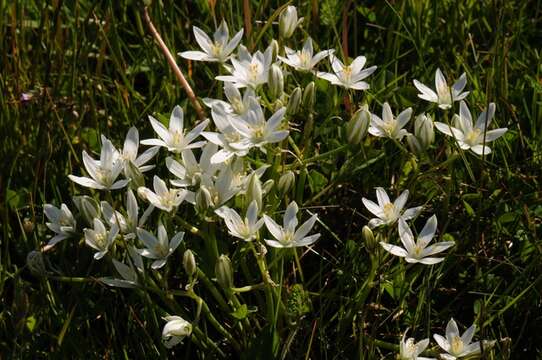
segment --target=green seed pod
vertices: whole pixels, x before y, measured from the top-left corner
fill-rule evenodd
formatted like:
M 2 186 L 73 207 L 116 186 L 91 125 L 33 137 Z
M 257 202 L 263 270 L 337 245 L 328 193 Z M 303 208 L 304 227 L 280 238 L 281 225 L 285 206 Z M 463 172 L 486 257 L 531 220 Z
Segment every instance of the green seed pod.
M 183 267 L 186 273 L 190 276 L 192 276 L 196 273 L 197 269 L 197 264 L 193 252 L 189 249 L 184 252 L 183 257 Z
M 291 115 L 297 114 L 299 110 L 300 104 L 301 104 L 302 92 L 300 87 L 296 87 L 290 95 L 287 107 L 287 113 Z
M 233 282 L 233 271 L 231 261 L 227 255 L 221 255 L 217 261 L 215 268 L 215 274 L 217 281 L 224 289 L 228 290 L 234 287 Z
M 346 126 L 346 133 L 347 139 L 350 144 L 358 144 L 364 139 L 367 134 L 370 125 L 371 119 L 371 114 L 368 110 L 368 106 L 364 105 L 357 111 L 354 114 Z

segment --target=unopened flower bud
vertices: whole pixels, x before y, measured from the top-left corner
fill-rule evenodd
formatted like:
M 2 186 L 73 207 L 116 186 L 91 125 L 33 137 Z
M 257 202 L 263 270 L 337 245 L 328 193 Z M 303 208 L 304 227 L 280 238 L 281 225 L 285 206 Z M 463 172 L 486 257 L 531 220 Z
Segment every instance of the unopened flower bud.
M 272 64 L 269 73 L 269 79 L 268 83 L 269 89 L 269 94 L 272 99 L 277 99 L 282 95 L 284 86 L 284 78 L 283 73 L 281 69 L 277 64 Z
M 289 170 L 280 177 L 279 179 L 277 188 L 281 194 L 286 194 L 293 186 L 295 182 L 295 174 L 290 170 Z
M 408 146 L 412 153 L 416 155 L 416 156 L 420 156 L 424 153 L 424 149 L 420 142 L 419 142 L 417 137 L 411 134 L 406 134 L 406 139 Z
M 94 218 L 100 218 L 100 207 L 97 201 L 92 198 L 88 196 L 84 195 L 85 196 L 77 196 L 73 197 L 73 200 L 80 213 L 84 219 L 87 225 L 93 225 Z
M 144 177 L 141 171 L 132 161 L 128 161 L 127 167 L 125 167 L 125 173 L 126 177 L 131 180 L 130 181 L 129 186 L 133 189 L 137 189 L 145 185 Z
M 32 273 L 37 276 L 41 276 L 45 275 L 46 271 L 45 261 L 44 260 L 42 252 L 34 250 L 28 253 L 26 259 L 26 263 Z
M 415 121 L 414 128 L 414 133 L 418 140 L 420 144 L 423 148 L 426 148 L 434 142 L 435 135 L 434 130 L 434 125 L 432 120 L 430 116 L 425 114 L 420 114 L 422 115 L 417 116 Z
M 303 107 L 309 111 L 312 112 L 314 111 L 314 108 L 316 96 L 315 85 L 314 81 L 312 82 L 311 82 L 306 86 L 304 90 L 302 99 Z
M 191 335 L 192 331 L 192 326 L 190 323 L 179 316 L 167 316 L 163 319 L 169 322 L 164 326 L 162 333 L 162 338 L 166 347 L 170 348 L 181 342 L 184 338 Z
M 374 235 L 371 229 L 366 225 L 365 225 L 362 230 L 362 237 L 366 247 L 369 252 L 372 253 L 375 249 L 377 247 L 377 243 L 375 239 Z
M 357 111 L 354 114 L 346 126 L 346 133 L 347 139 L 350 144 L 359 144 L 363 140 L 367 133 L 370 125 L 371 119 L 371 114 L 368 110 L 368 106 L 364 105 Z
M 193 252 L 189 249 L 184 252 L 183 257 L 183 267 L 186 273 L 190 276 L 192 276 L 196 273 L 197 269 L 197 264 Z
M 199 213 L 204 213 L 207 209 L 213 205 L 212 197 L 209 191 L 205 186 L 201 186 L 197 191 L 195 196 L 196 210 Z
M 25 233 L 30 234 L 34 229 L 34 223 L 28 218 L 24 218 L 23 221 L 23 228 L 25 232 Z
M 292 115 L 296 114 L 299 110 L 300 104 L 301 104 L 302 92 L 300 87 L 296 87 L 290 95 L 287 107 L 287 113 L 291 115 Z
M 227 255 L 221 255 L 217 261 L 215 268 L 215 275 L 220 286 L 221 286 L 225 289 L 230 289 L 234 287 L 233 282 L 233 273 L 231 261 Z
M 277 59 L 278 54 L 279 56 L 279 45 L 277 40 L 273 39 L 270 43 L 269 45 L 272 49 L 272 63 L 274 63 Z
M 261 181 L 258 176 L 255 172 L 250 175 L 246 194 L 247 202 L 249 205 L 252 201 L 256 201 L 257 205 L 258 205 L 258 209 L 263 209 L 262 198 L 263 193 Z
M 289 6 L 280 14 L 279 21 L 279 34 L 283 39 L 287 39 L 291 37 L 294 31 L 298 25 L 299 21 L 298 22 L 297 10 L 295 6 Z
M 273 179 L 269 179 L 264 183 L 262 187 L 262 191 L 263 195 L 264 195 L 268 194 L 271 189 L 272 189 L 274 185 L 274 181 Z

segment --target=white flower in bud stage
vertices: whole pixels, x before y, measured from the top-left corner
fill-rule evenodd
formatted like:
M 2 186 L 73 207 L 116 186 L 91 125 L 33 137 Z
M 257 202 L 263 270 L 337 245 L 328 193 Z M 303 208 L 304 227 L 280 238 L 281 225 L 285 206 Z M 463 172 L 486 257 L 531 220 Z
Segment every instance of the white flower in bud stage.
M 453 317 L 447 324 L 445 337 L 435 334 L 433 336 L 435 340 L 442 349 L 448 353 L 446 354 L 440 354 L 441 357 L 446 360 L 453 360 L 464 357 L 476 355 L 481 353 L 481 347 L 480 342 L 471 343 L 473 337 L 476 329 L 474 324 L 470 327 L 460 336 L 458 327 Z
M 230 121 L 231 115 L 229 115 L 221 104 L 215 104 L 212 108 L 212 118 L 219 132 L 203 132 L 202 134 L 208 141 L 221 147 L 221 149 L 211 156 L 211 163 L 216 164 L 223 163 L 231 158 L 235 155 L 239 157 L 245 156 L 251 148 L 251 144 L 249 143 L 242 142 L 242 136 L 232 125 Z M 241 117 L 239 121 L 243 121 Z
M 285 248 L 305 246 L 311 245 L 320 237 L 320 233 L 309 236 L 307 235 L 311 230 L 317 219 L 317 215 L 314 215 L 297 229 L 298 222 L 297 217 L 298 208 L 297 204 L 293 201 L 288 206 L 284 214 L 282 227 L 276 223 L 273 219 L 266 215 L 264 215 L 264 221 L 268 230 L 276 240 L 271 240 L 265 239 L 265 241 L 269 246 L 277 248 Z
M 141 256 L 156 260 L 151 265 L 151 269 L 158 269 L 164 266 L 168 258 L 176 249 L 180 244 L 184 236 L 184 232 L 178 232 L 170 241 L 165 228 L 162 224 L 159 224 L 158 229 L 158 237 L 155 237 L 152 233 L 140 228 L 137 229 L 137 236 L 144 244 L 147 247 L 143 249 L 137 249 L 137 251 Z
M 372 229 L 378 226 L 385 225 L 390 225 L 396 222 L 400 218 L 407 220 L 411 219 L 417 216 L 424 206 L 414 207 L 403 211 L 410 192 L 407 190 L 403 191 L 397 199 L 392 204 L 385 190 L 381 187 L 377 187 L 376 192 L 378 204 L 377 204 L 372 201 L 362 197 L 362 201 L 366 208 L 377 217 L 370 220 L 368 226 Z
M 286 57 L 278 56 L 279 59 L 286 64 L 300 71 L 312 71 L 316 64 L 326 57 L 332 55 L 334 52 L 334 50 L 326 50 L 318 52 L 317 54 L 313 56 L 314 52 L 312 39 L 308 37 L 303 46 L 302 50 L 298 51 L 293 50 L 285 46 Z
M 410 120 L 412 113 L 412 108 L 408 108 L 403 111 L 395 118 L 389 105 L 386 101 L 383 105 L 382 114 L 382 119 L 372 113 L 371 125 L 368 131 L 371 135 L 379 137 L 385 137 L 400 140 L 409 133 L 403 128 Z
M 461 100 L 460 105 L 460 115 L 454 115 L 454 127 L 448 125 L 440 122 L 435 122 L 435 127 L 441 132 L 449 136 L 454 137 L 461 149 L 465 150 L 469 149 L 478 155 L 489 154 L 492 150 L 484 144 L 495 140 L 504 135 L 508 129 L 502 128 L 491 130 L 486 130 L 493 118 L 495 113 L 495 103 L 490 103 L 487 111 L 482 112 L 477 119 L 476 123 L 473 126 L 473 120 L 469 109 L 465 102 Z
M 290 38 L 297 27 L 303 20 L 303 18 L 298 19 L 297 10 L 295 6 L 289 5 L 281 13 L 279 17 L 279 34 L 282 38 L 286 39 Z
M 373 66 L 366 69 L 362 70 L 366 62 L 366 58 L 363 56 L 359 56 L 353 60 L 350 65 L 344 65 L 338 58 L 331 54 L 330 61 L 334 74 L 325 72 L 318 72 L 317 76 L 330 82 L 335 85 L 341 86 L 348 89 L 349 88 L 356 90 L 365 90 L 369 89 L 370 85 L 362 80 L 371 75 L 377 68 L 377 66 Z
M 184 189 L 168 189 L 165 182 L 157 176 L 155 175 L 153 179 L 153 184 L 154 192 L 145 187 L 139 187 L 137 192 L 154 206 L 162 210 L 169 212 L 175 209 L 184 201 L 188 191 Z
M 149 119 L 153 128 L 158 135 L 159 139 L 154 138 L 141 141 L 141 144 L 166 147 L 170 152 L 179 153 L 184 150 L 202 147 L 205 143 L 205 141 L 191 142 L 197 138 L 210 121 L 207 119 L 201 122 L 189 132 L 185 134 L 184 131 L 183 119 L 184 117 L 182 108 L 180 106 L 176 106 L 170 115 L 169 128 L 166 128 L 162 123 L 149 115 Z
M 170 348 L 180 343 L 186 336 L 190 336 L 192 331 L 192 326 L 190 323 L 179 316 L 167 316 L 162 319 L 168 321 L 164 327 L 162 333 L 162 338 L 166 347 Z
M 127 185 L 130 180 L 125 179 L 117 181 L 116 180 L 119 175 L 123 170 L 124 164 L 118 152 L 110 141 L 102 135 L 101 137 L 102 143 L 100 158 L 100 160 L 95 160 L 88 155 L 86 151 L 83 151 L 83 161 L 86 170 L 90 177 L 81 177 L 72 175 L 68 175 L 71 180 L 83 186 L 95 189 L 104 190 L 114 190 L 122 188 Z
M 193 26 L 193 30 L 196 41 L 203 51 L 187 51 L 179 53 L 180 56 L 187 59 L 199 61 L 218 62 L 222 63 L 228 60 L 231 56 L 231 54 L 239 44 L 243 35 L 243 28 L 229 41 L 229 30 L 225 21 L 223 20 L 213 36 L 214 40 L 213 42 L 206 33 L 196 26 Z
M 59 242 L 74 235 L 76 228 L 76 221 L 66 204 L 61 204 L 60 209 L 50 204 L 44 204 L 44 213 L 49 221 L 45 224 L 51 231 L 55 232 L 56 235 L 50 239 L 44 250 L 48 250 L 49 249 Z
M 128 163 L 131 162 L 142 172 L 146 172 L 154 168 L 154 165 L 144 165 L 148 162 L 156 155 L 159 150 L 159 146 L 155 146 L 148 149 L 140 155 L 138 157 L 139 139 L 139 134 L 137 128 L 131 127 L 127 133 L 122 152 L 120 155 L 124 163 L 124 167 L 125 175 L 128 171 L 127 170 Z
M 230 234 L 245 241 L 251 241 L 256 238 L 259 230 L 264 223 L 263 218 L 258 220 L 258 207 L 257 203 L 254 199 L 250 204 L 246 212 L 246 215 L 243 219 L 235 210 L 225 206 L 215 210 L 215 213 L 224 220 Z
M 449 248 L 454 245 L 454 241 L 441 242 L 428 246 L 435 234 L 437 226 L 437 219 L 434 214 L 427 222 L 415 242 L 413 233 L 403 218 L 399 218 L 399 225 L 398 229 L 400 238 L 404 248 L 383 242 L 379 242 L 385 250 L 396 256 L 404 257 L 407 262 L 412 263 L 421 263 L 427 265 L 432 265 L 443 261 L 444 258 L 430 257 Z
M 108 231 L 103 223 L 99 218 L 95 218 L 93 222 L 94 228 L 92 229 L 84 229 L 85 239 L 85 243 L 97 251 L 94 255 L 94 259 L 99 260 L 108 252 L 110 247 L 115 239 L 119 231 L 119 227 L 115 224 L 112 225 L 109 231 Z
M 241 118 L 233 117 L 229 118 L 231 124 L 239 133 L 242 139 L 237 143 L 230 143 L 230 146 L 237 148 L 250 147 L 256 146 L 265 152 L 263 146 L 269 143 L 275 143 L 284 140 L 289 134 L 289 130 L 278 130 L 287 108 L 283 107 L 278 110 L 266 121 L 261 105 L 255 100 L 251 101 L 250 108 L 246 115 Z
M 429 345 L 429 339 L 427 338 L 420 341 L 416 343 L 414 338 L 410 338 L 406 339 L 407 332 L 405 332 L 402 339 L 400 343 L 400 347 L 399 360 L 435 360 L 432 358 L 423 357 L 419 356 Z
M 466 75 L 464 72 L 450 89 L 440 69 L 437 68 L 435 75 L 435 82 L 436 92 L 431 89 L 417 80 L 413 80 L 415 87 L 421 92 L 418 97 L 427 101 L 437 103 L 440 109 L 447 109 L 451 108 L 454 101 L 459 101 L 465 98 L 470 92 L 462 92 L 466 84 Z
M 272 47 L 267 48 L 263 54 L 259 51 L 251 55 L 245 47 L 241 45 L 239 48 L 238 56 L 239 60 L 232 58 L 231 60 L 233 67 L 231 70 L 231 75 L 227 75 L 217 76 L 216 79 L 221 81 L 233 83 L 237 88 L 248 87 L 255 89 L 259 86 L 268 82 L 268 75 L 272 60 Z

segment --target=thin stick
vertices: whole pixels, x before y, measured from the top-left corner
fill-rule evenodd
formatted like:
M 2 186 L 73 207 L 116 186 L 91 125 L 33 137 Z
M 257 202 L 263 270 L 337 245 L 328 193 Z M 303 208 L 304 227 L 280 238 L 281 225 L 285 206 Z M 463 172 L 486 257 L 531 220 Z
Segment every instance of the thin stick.
M 152 35 L 157 42 L 161 50 L 166 57 L 167 61 L 181 85 L 184 89 L 188 96 L 188 97 L 196 111 L 199 119 L 204 120 L 206 116 L 192 89 L 186 80 L 182 72 L 178 66 L 173 56 L 165 43 L 153 24 L 148 13 L 147 7 L 144 7 L 143 13 L 145 21 Z

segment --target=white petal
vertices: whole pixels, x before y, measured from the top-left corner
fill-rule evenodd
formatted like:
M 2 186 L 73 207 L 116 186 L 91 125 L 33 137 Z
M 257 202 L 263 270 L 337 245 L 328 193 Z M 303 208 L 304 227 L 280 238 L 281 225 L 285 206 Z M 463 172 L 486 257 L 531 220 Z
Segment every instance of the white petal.
M 408 256 L 408 252 L 404 249 L 398 246 L 392 245 L 384 242 L 380 242 L 381 246 L 387 251 L 396 256 L 403 257 L 404 257 Z
M 264 221 L 266 226 L 269 231 L 277 240 L 281 240 L 283 232 L 282 229 L 273 219 L 266 215 L 264 215 Z
M 379 207 L 383 209 L 384 205 L 391 203 L 389 197 L 386 192 L 382 187 L 377 187 L 376 189 L 376 193 Z

